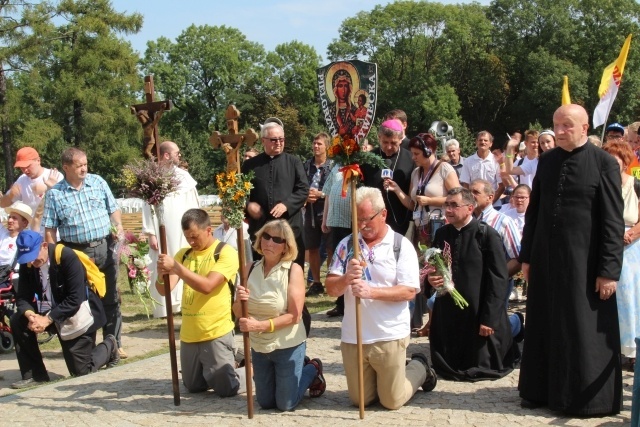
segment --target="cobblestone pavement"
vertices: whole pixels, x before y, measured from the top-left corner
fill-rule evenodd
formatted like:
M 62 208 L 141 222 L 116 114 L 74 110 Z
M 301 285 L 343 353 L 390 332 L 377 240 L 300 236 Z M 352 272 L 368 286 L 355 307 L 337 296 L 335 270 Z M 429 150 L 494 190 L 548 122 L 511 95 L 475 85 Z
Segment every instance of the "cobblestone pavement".
M 249 420 L 246 414 L 246 395 L 223 399 L 211 392 L 189 395 L 181 385 L 181 406 L 174 406 L 173 401 L 169 358 L 167 354 L 82 377 L 64 380 L 0 398 L 2 425 L 83 426 L 134 426 L 194 425 L 211 426 L 283 426 L 414 425 L 443 426 L 456 425 L 479 426 L 522 426 L 545 425 L 587 426 L 628 425 L 630 420 L 631 398 L 633 375 L 624 373 L 624 410 L 619 416 L 587 419 L 571 419 L 544 409 L 530 410 L 522 409 L 516 388 L 518 377 L 517 370 L 501 380 L 472 383 L 461 383 L 441 380 L 431 394 L 419 391 L 407 405 L 396 411 L 389 411 L 379 406 L 367 407 L 364 420 L 359 420 L 358 409 L 349 405 L 339 348 L 340 322 L 320 315 L 314 315 L 312 337 L 308 343 L 308 355 L 322 358 L 328 385 L 327 392 L 318 399 L 305 398 L 295 411 L 286 413 L 270 410 L 261 410 L 256 402 L 254 418 Z M 408 353 L 420 351 L 428 352 L 428 341 L 424 338 L 412 338 Z

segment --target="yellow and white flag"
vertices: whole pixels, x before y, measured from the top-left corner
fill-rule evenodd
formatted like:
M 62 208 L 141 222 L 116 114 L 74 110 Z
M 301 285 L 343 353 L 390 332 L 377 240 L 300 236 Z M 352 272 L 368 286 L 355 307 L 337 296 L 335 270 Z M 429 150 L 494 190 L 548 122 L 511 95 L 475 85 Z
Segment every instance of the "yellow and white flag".
M 593 124 L 595 128 L 606 123 L 613 103 L 616 97 L 623 73 L 631 41 L 632 36 L 630 33 L 624 43 L 620 53 L 616 61 L 607 66 L 604 71 L 598 92 L 600 100 L 593 113 Z

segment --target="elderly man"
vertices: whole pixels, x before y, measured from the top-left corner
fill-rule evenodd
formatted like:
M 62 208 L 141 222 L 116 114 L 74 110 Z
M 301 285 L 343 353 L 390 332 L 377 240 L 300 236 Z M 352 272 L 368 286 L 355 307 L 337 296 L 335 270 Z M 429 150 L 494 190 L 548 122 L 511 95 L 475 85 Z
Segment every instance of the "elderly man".
M 501 378 L 511 372 L 516 354 L 512 347 L 512 331 L 510 327 L 505 304 L 508 293 L 508 277 L 503 245 L 499 234 L 492 228 L 473 218 L 472 213 L 476 203 L 472 193 L 467 189 L 458 187 L 449 191 L 444 204 L 445 215 L 449 223 L 436 232 L 433 246 L 443 250 L 449 249 L 452 261 L 451 270 L 456 289 L 470 305 L 462 310 L 457 306 L 449 294 L 436 298 L 430 332 L 431 354 L 437 374 L 453 380 L 472 381 Z M 427 280 L 433 287 L 438 288 L 444 284 L 443 277 L 434 272 Z
M 305 296 L 319 295 L 325 291 L 320 279 L 320 270 L 322 262 L 321 252 L 326 252 L 326 239 L 327 233 L 323 232 L 322 227 L 325 199 L 326 195 L 322 190 L 332 167 L 333 162 L 327 159 L 327 148 L 331 139 L 328 134 L 321 132 L 315 136 L 312 147 L 314 155 L 304 163 L 304 167 L 310 187 L 304 214 L 304 239 L 309 265 L 308 277 L 312 276 L 312 283 Z
M 345 310 L 341 338 L 341 348 L 350 401 L 358 406 L 358 369 L 355 320 L 355 297 L 361 298 L 363 356 L 364 372 L 364 404 L 368 405 L 377 400 L 387 409 L 399 409 L 422 387 L 424 391 L 432 391 L 437 381 L 435 373 L 429 366 L 425 355 L 418 353 L 413 354 L 411 362 L 406 363 L 406 348 L 409 343 L 410 331 L 410 313 L 408 303 L 414 298 L 420 287 L 417 255 L 410 241 L 395 232 L 385 223 L 387 214 L 380 189 L 361 187 L 356 191 L 356 206 L 359 226 L 358 243 L 361 250 L 361 259 L 353 259 L 352 236 L 343 239 L 337 247 L 326 281 L 327 293 L 332 296 L 345 295 Z
M 266 121 L 261 130 L 261 139 L 264 146 L 264 152 L 242 163 L 242 172 L 246 173 L 253 170 L 255 175 L 252 181 L 254 188 L 250 193 L 246 210 L 249 223 L 249 232 L 252 237 L 269 220 L 279 218 L 286 219 L 292 227 L 298 248 L 298 258 L 294 261 L 304 268 L 305 247 L 302 236 L 302 217 L 301 210 L 309 195 L 309 185 L 302 162 L 295 156 L 284 152 L 285 142 L 285 133 L 280 121 L 276 118 L 271 118 Z M 259 255 L 254 252 L 254 259 L 258 259 Z
M 453 167 L 459 179 L 461 171 L 464 164 L 465 158 L 461 156 L 459 142 L 455 139 L 449 139 L 445 144 L 445 152 L 449 158 L 449 162 Z
M 106 335 L 102 343 L 96 347 L 96 332 L 106 321 L 103 307 L 98 296 L 86 287 L 86 272 L 76 253 L 69 248 L 62 248 L 59 265 L 55 260 L 55 244 L 44 242 L 39 234 L 31 230 L 25 230 L 19 234 L 17 241 L 20 269 L 19 289 L 16 299 L 17 312 L 11 317 L 11 325 L 16 343 L 15 348 L 22 378 L 10 386 L 15 389 L 30 387 L 37 383 L 49 381 L 49 376 L 43 361 L 36 335 L 50 328 L 55 328 L 54 322 L 60 323 L 75 315 L 83 302 L 88 299 L 94 322 L 85 333 L 75 338 L 60 341 L 65 362 L 71 375 L 80 376 L 94 372 L 118 358 L 118 348 L 116 338 L 110 334 Z M 53 308 L 44 308 L 45 301 L 55 301 Z
M 412 211 L 407 209 L 402 203 L 395 192 L 387 190 L 389 178 L 393 179 L 405 194 L 409 193 L 411 174 L 415 166 L 410 152 L 400 147 L 404 132 L 403 124 L 397 119 L 383 121 L 378 132 L 378 136 L 380 147 L 371 152 L 381 156 L 388 167 L 384 171 L 389 172 L 391 176 L 383 177 L 381 169 L 366 164 L 361 166 L 364 177 L 364 186 L 379 188 L 382 191 L 386 209 L 388 213 L 387 222 L 394 231 L 404 235 L 407 231 L 412 218 Z
M 501 170 L 500 165 L 491 151 L 493 140 L 493 136 L 487 131 L 481 131 L 477 134 L 476 141 L 477 152 L 466 159 L 460 173 L 460 181 L 463 187 L 468 188 L 472 180 L 479 179 L 483 179 L 489 181 L 495 191 L 494 201 L 499 199 L 505 188 L 501 178 Z
M 15 269 L 17 262 L 17 250 L 16 241 L 18 234 L 29 226 L 32 221 L 32 211 L 29 206 L 21 202 L 16 202 L 4 210 L 8 213 L 7 227 L 0 223 L 0 287 L 7 285 L 11 277 L 11 272 Z
M 120 211 L 108 184 L 100 176 L 88 173 L 88 166 L 86 153 L 74 147 L 65 150 L 61 157 L 65 179 L 54 186 L 47 194 L 43 219 L 46 242 L 55 243 L 58 232 L 63 245 L 82 251 L 88 255 L 105 275 L 107 291 L 102 300 L 107 320 L 103 330 L 103 337 L 113 335 L 117 338 L 120 356 L 127 356 L 122 349 L 121 336 L 122 320 L 117 279 L 119 262 L 116 258 L 114 237 L 111 233 L 111 225 L 115 226 L 117 236 L 123 236 Z
M 197 183 L 186 170 L 179 167 L 182 156 L 179 148 L 174 141 L 163 141 L 159 147 L 160 156 L 159 162 L 170 167 L 179 182 L 177 189 L 166 197 L 162 202 L 166 224 L 167 254 L 174 254 L 181 248 L 187 246 L 187 242 L 178 225 L 183 215 L 188 209 L 199 208 L 198 193 L 196 187 Z M 151 214 L 151 209 L 148 204 L 143 205 L 142 225 L 142 231 L 149 236 L 150 256 L 152 260 L 152 266 L 156 266 L 159 253 L 159 245 L 157 237 L 159 233 L 159 225 L 155 216 Z M 176 283 L 171 294 L 172 310 L 175 314 L 181 311 L 182 281 L 176 276 L 171 276 L 170 280 Z M 167 308 L 163 299 L 153 286 L 149 291 L 154 299 L 164 303 L 154 305 L 153 313 L 154 317 L 167 317 Z M 153 269 L 150 279 L 153 284 L 157 276 L 157 271 Z
M 40 231 L 44 236 L 44 229 L 41 230 L 40 225 L 42 214 L 42 210 L 37 208 L 42 204 L 45 192 L 63 178 L 56 169 L 49 169 L 45 168 L 41 165 L 39 153 L 33 147 L 24 147 L 17 151 L 14 167 L 20 168 L 22 174 L 11 187 L 9 191 L 0 198 L 0 207 L 5 208 L 11 205 L 13 202 L 20 201 L 29 206 L 33 214 L 34 218 L 30 225 L 36 231 Z
M 620 413 L 622 403 L 622 385 L 618 317 L 615 291 L 622 264 L 624 226 L 620 168 L 613 156 L 587 142 L 588 115 L 582 106 L 570 104 L 557 109 L 553 117 L 557 148 L 541 156 L 526 215 L 520 258 L 523 272 L 530 285 L 527 298 L 527 331 L 520 374 L 519 389 L 525 407 L 547 406 L 551 409 L 578 416 L 595 416 Z

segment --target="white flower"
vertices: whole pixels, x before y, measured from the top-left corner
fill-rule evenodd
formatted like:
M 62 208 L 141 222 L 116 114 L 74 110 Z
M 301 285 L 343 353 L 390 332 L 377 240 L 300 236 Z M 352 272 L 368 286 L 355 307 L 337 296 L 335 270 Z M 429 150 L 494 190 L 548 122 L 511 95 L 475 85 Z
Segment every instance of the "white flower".
M 135 266 L 139 269 L 140 269 L 144 268 L 147 264 L 145 263 L 144 259 L 140 258 L 134 258 L 133 262 Z
M 143 258 L 143 260 L 146 266 L 148 266 L 152 264 L 152 260 L 149 254 L 145 254 Z
M 443 252 L 439 249 L 434 247 L 431 247 L 426 250 L 424 254 L 424 257 L 427 261 L 433 258 L 434 256 L 439 255 Z

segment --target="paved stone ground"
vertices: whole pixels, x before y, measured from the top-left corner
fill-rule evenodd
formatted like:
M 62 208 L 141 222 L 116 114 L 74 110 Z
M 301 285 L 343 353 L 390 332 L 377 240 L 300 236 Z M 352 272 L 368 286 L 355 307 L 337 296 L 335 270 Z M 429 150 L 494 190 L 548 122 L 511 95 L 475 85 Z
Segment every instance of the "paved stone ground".
M 571 419 L 545 409 L 529 410 L 520 408 L 516 387 L 518 378 L 517 370 L 501 380 L 475 383 L 461 383 L 440 380 L 435 390 L 430 393 L 418 392 L 406 406 L 396 411 L 389 411 L 379 406 L 367 408 L 364 420 L 359 420 L 358 409 L 349 405 L 339 347 L 340 321 L 314 314 L 313 335 L 308 344 L 308 354 L 323 360 L 328 387 L 327 392 L 318 399 L 305 398 L 295 411 L 288 413 L 260 410 L 256 402 L 254 418 L 249 420 L 246 414 L 246 395 L 223 399 L 212 393 L 188 394 L 181 385 L 181 405 L 176 407 L 173 403 L 169 358 L 166 354 L 83 377 L 64 380 L 0 398 L 0 415 L 3 425 L 82 426 L 112 425 L 117 426 L 211 425 L 218 426 L 266 426 L 407 425 L 528 426 L 543 425 L 589 426 L 628 425 L 630 420 L 631 398 L 633 375 L 624 373 L 624 410 L 619 416 L 590 419 Z M 413 338 L 408 352 L 424 351 L 428 353 L 428 341 L 424 338 Z

